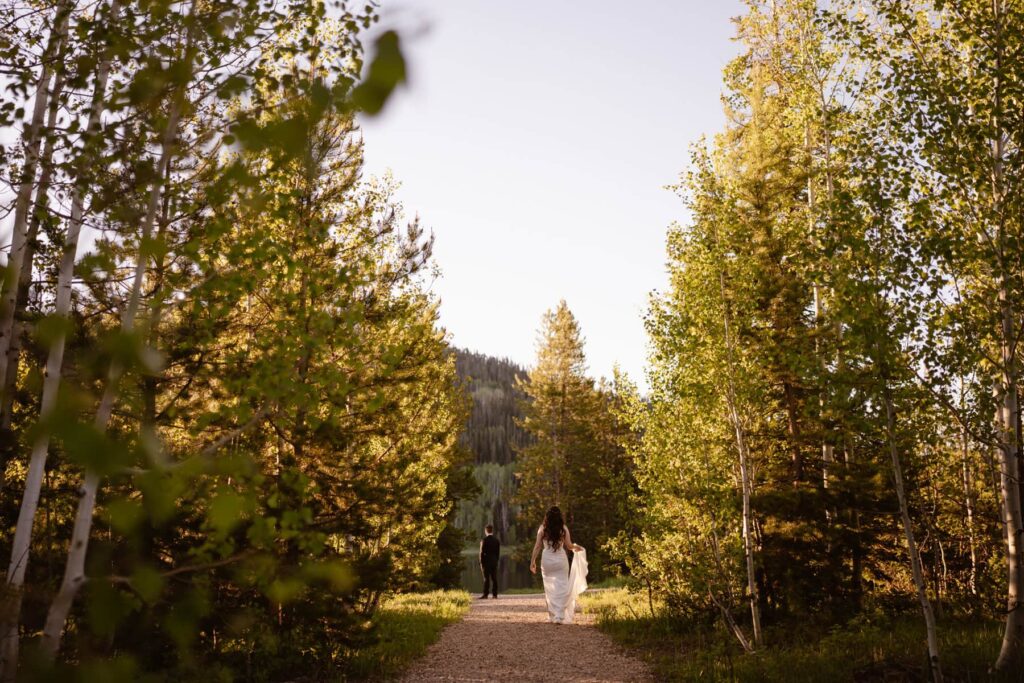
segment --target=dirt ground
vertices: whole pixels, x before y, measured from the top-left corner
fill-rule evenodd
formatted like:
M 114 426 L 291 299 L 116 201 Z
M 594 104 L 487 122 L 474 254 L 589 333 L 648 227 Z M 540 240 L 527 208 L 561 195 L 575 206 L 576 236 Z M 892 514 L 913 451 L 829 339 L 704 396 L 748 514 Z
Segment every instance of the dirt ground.
M 403 680 L 407 683 L 430 681 L 478 682 L 483 681 L 535 682 L 556 681 L 579 683 L 653 681 L 643 662 L 626 654 L 596 628 L 589 616 L 578 613 L 574 625 L 546 624 L 546 609 L 543 595 L 511 595 L 485 600 L 475 599 L 465 620 L 445 628 L 441 637 L 409 671 Z

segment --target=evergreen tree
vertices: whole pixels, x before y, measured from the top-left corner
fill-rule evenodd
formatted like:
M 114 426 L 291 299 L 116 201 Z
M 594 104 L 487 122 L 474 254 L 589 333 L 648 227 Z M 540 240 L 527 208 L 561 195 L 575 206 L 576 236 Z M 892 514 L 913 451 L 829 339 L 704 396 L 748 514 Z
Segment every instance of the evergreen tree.
M 623 528 L 625 501 L 631 493 L 631 469 L 622 447 L 622 427 L 616 416 L 617 396 L 609 387 L 597 387 L 587 375 L 582 333 L 577 321 L 563 299 L 555 309 L 545 313 L 539 334 L 537 362 L 520 386 L 525 396 L 522 425 L 533 439 L 533 443 L 520 451 L 515 465 L 518 481 L 517 498 L 521 506 L 521 517 L 526 525 L 536 524 L 551 505 L 559 505 L 572 529 L 574 541 L 590 549 L 594 577 L 601 577 L 606 561 L 604 546 Z M 532 537 L 531 528 L 526 528 L 524 538 Z
M 563 299 L 556 309 L 544 313 L 538 337 L 536 365 L 529 371 L 528 380 L 519 384 L 524 396 L 522 425 L 532 436 L 535 442 L 519 452 L 516 464 L 519 487 L 518 497 L 525 524 L 536 524 L 551 505 L 560 505 L 567 519 L 571 519 L 575 502 L 572 477 L 593 457 L 588 422 L 594 403 L 593 381 L 587 378 L 582 335 L 577 321 Z

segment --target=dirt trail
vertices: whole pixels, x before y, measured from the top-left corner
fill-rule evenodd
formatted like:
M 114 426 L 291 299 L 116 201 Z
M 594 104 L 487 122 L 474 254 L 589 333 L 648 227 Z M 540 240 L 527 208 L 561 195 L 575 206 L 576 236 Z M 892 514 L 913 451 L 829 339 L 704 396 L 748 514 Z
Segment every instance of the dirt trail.
M 413 665 L 403 680 L 407 683 L 430 681 L 480 682 L 485 681 L 535 682 L 555 681 L 581 683 L 649 681 L 653 680 L 642 662 L 626 654 L 595 627 L 590 617 L 577 613 L 576 623 L 571 625 L 546 624 L 546 606 L 542 595 L 514 595 L 485 600 L 475 599 L 465 620 L 445 628 L 439 641 L 432 646 L 424 657 Z

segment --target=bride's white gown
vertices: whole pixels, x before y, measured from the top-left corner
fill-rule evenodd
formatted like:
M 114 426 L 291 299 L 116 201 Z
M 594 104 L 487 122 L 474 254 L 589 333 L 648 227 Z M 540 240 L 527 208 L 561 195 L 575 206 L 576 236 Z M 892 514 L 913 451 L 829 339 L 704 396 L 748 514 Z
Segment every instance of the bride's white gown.
M 573 623 L 576 597 L 587 589 L 586 579 L 587 571 L 586 551 L 581 549 L 574 554 L 571 571 L 565 548 L 554 549 L 546 542 L 541 559 L 541 568 L 547 605 L 549 622 L 568 624 Z

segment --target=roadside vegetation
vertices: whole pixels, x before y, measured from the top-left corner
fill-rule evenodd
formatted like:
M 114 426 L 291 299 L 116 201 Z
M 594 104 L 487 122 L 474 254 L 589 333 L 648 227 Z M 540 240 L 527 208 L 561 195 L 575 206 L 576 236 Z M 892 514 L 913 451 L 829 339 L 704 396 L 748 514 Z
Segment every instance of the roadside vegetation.
M 839 683 L 845 681 L 927 681 L 928 659 L 924 624 L 912 610 L 868 610 L 841 624 L 810 620 L 769 626 L 764 633 L 770 645 L 747 657 L 732 635 L 714 622 L 695 623 L 672 617 L 661 602 L 649 600 L 646 592 L 618 588 L 612 590 L 586 593 L 581 599 L 583 610 L 595 616 L 598 627 L 621 645 L 645 658 L 659 680 L 724 682 L 799 681 L 810 683 Z M 1024 672 L 991 675 L 991 643 L 998 638 L 1003 625 L 998 621 L 952 616 L 938 621 L 939 641 L 945 655 L 946 678 L 956 681 L 1024 681 Z
M 439 590 L 427 593 L 396 595 L 388 598 L 376 612 L 373 622 L 376 639 L 372 646 L 351 648 L 345 654 L 346 668 L 353 680 L 374 680 L 389 679 L 400 673 L 438 639 L 443 628 L 452 623 L 459 621 L 468 610 L 470 603 L 470 594 L 460 590 Z

